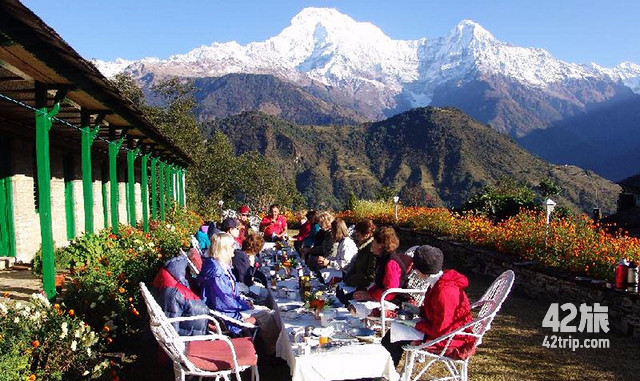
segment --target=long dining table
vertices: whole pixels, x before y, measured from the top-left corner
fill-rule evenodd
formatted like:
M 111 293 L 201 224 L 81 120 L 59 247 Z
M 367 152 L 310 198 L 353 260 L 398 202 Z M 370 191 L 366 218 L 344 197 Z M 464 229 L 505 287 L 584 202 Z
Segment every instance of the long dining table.
M 276 347 L 276 355 L 286 361 L 290 368 L 292 381 L 311 381 L 344 380 L 383 377 L 390 381 L 397 381 L 399 377 L 389 353 L 379 344 L 380 338 L 373 336 L 353 336 L 349 333 L 367 332 L 360 320 L 352 316 L 346 308 L 336 306 L 339 302 L 325 308 L 322 313 L 330 316 L 332 321 L 324 320 L 325 328 L 312 311 L 305 307 L 298 290 L 298 280 L 295 276 L 277 282 L 276 290 L 270 289 L 266 303 L 274 312 L 279 331 Z M 322 336 L 328 337 L 329 343 L 319 344 Z M 313 279 L 313 285 L 318 286 L 320 282 Z M 327 291 L 327 295 L 331 298 L 331 291 Z

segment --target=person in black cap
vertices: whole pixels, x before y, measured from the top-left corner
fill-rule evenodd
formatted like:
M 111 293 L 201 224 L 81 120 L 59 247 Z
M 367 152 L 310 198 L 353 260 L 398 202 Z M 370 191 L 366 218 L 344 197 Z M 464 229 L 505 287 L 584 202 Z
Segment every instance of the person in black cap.
M 222 221 L 220 228 L 222 232 L 229 233 L 233 237 L 235 242 L 234 249 L 241 249 L 241 242 L 239 242 L 239 237 L 240 233 L 239 226 L 239 222 L 237 219 L 228 217 Z
M 395 365 L 397 366 L 403 353 L 402 347 L 407 344 L 418 345 L 423 341 L 435 339 L 447 334 L 472 321 L 471 308 L 468 298 L 464 290 L 468 285 L 468 278 L 454 270 L 442 270 L 443 262 L 443 254 L 441 250 L 432 246 L 425 245 L 419 247 L 414 251 L 413 266 L 419 276 L 427 280 L 431 285 L 428 289 L 420 313 L 420 319 L 415 326 L 417 336 L 423 333 L 423 340 L 405 340 L 390 342 L 394 324 L 383 338 L 382 344 L 390 353 Z M 471 336 L 455 336 L 444 355 L 460 359 L 464 359 L 471 355 L 475 338 Z M 433 346 L 434 353 L 442 350 L 446 344 L 446 341 Z

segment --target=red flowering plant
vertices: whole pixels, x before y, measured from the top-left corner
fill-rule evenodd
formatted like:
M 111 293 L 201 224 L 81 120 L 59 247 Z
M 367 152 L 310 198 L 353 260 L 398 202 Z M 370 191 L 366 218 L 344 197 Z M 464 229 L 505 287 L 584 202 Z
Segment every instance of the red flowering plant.
M 519 214 L 498 223 L 484 216 L 470 213 L 461 215 L 456 214 L 445 208 L 401 207 L 398 212 L 397 224 L 439 236 L 447 236 L 456 240 L 486 247 L 504 253 L 512 255 L 522 260 L 531 260 L 545 267 L 552 268 L 574 275 L 584 275 L 604 280 L 612 280 L 614 267 L 621 257 L 640 262 L 640 239 L 629 237 L 626 232 L 618 230 L 612 233 L 595 224 L 588 216 L 553 218 L 547 227 L 544 214 L 538 211 L 521 210 Z M 379 224 L 386 224 L 394 222 L 393 209 L 389 203 L 381 203 L 358 201 L 353 211 L 341 212 L 338 216 L 355 220 L 368 218 Z

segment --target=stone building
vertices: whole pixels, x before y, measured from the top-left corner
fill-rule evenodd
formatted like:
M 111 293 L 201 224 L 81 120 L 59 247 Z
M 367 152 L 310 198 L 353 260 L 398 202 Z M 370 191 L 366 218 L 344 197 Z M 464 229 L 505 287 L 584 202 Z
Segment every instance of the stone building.
M 28 264 L 42 245 L 44 252 L 51 239 L 57 247 L 66 244 L 73 238 L 88 231 L 96 232 L 105 227 L 141 223 L 147 227 L 149 217 L 163 218 L 165 208 L 171 202 L 185 203 L 184 177 L 186 168 L 191 162 L 187 154 L 174 145 L 88 61 L 84 59 L 53 30 L 17 0 L 7 0 L 0 3 L 0 256 Z

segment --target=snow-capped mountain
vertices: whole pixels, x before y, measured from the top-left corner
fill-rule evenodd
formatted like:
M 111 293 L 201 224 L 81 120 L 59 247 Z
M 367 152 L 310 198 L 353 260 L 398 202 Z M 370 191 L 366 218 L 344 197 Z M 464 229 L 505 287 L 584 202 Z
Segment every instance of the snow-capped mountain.
M 381 29 L 370 23 L 358 22 L 334 9 L 320 8 L 306 8 L 296 15 L 281 33 L 265 41 L 241 45 L 235 42 L 217 43 L 200 47 L 185 54 L 176 54 L 167 59 L 147 58 L 137 61 L 94 62 L 107 77 L 123 70 L 139 78 L 153 72 L 155 79 L 167 76 L 203 77 L 220 76 L 231 73 L 271 74 L 313 91 L 314 86 L 331 87 L 336 103 L 350 107 L 374 120 L 414 107 L 446 103 L 457 106 L 482 121 L 490 123 L 499 130 L 519 135 L 585 110 L 588 105 L 640 92 L 640 65 L 628 62 L 612 68 L 563 62 L 554 58 L 544 49 L 518 47 L 498 40 L 480 25 L 470 20 L 463 20 L 444 37 L 434 39 L 394 40 L 385 35 Z M 477 97 L 492 100 L 487 104 L 477 104 Z

